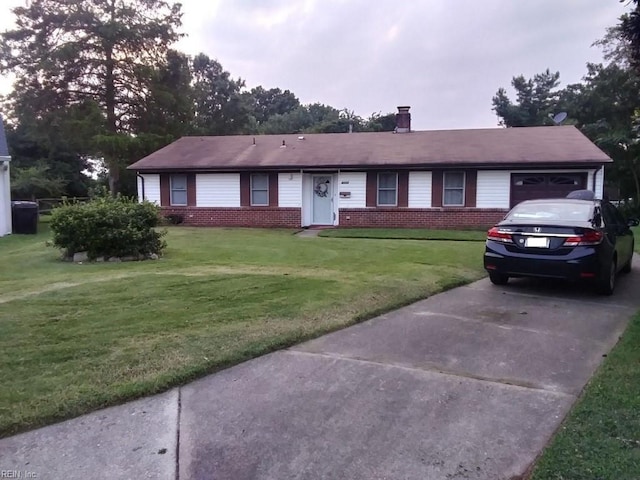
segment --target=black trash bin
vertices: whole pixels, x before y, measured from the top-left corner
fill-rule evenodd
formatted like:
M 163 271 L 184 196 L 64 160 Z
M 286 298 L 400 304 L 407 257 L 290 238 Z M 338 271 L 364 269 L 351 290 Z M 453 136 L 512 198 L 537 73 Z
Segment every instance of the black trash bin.
M 12 233 L 17 234 L 37 234 L 39 211 L 37 202 L 19 201 L 11 201 L 12 219 Z

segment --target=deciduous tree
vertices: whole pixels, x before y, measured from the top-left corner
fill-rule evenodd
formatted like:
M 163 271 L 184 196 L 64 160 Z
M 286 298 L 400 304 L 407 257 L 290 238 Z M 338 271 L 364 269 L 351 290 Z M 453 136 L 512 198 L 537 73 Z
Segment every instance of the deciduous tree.
M 50 171 L 50 167 L 45 162 L 40 162 L 35 165 L 30 167 L 12 167 L 11 172 L 11 195 L 13 199 L 30 200 L 35 200 L 38 198 L 56 198 L 63 194 L 65 189 L 65 180 L 61 177 Z
M 511 83 L 516 92 L 516 102 L 514 103 L 510 100 L 505 89 L 501 87 L 492 99 L 493 110 L 499 118 L 499 124 L 508 127 L 547 125 L 552 124 L 550 117 L 555 111 L 558 99 L 558 91 L 554 90 L 559 84 L 559 72 L 552 73 L 548 68 L 546 71 L 535 75 L 530 80 L 521 75 L 514 77 Z
M 631 64 L 635 68 L 637 73 L 640 73 L 640 5 L 639 0 L 631 0 L 634 6 L 632 11 L 622 16 L 618 26 L 621 37 L 627 42 L 628 46 L 629 59 Z
M 275 115 L 284 115 L 296 109 L 300 106 L 300 102 L 294 94 L 288 90 L 283 91 L 279 88 L 264 89 L 261 85 L 252 89 L 244 94 L 248 105 L 251 110 L 251 113 L 260 125 Z
M 365 130 L 370 131 L 376 132 L 387 131 L 393 131 L 396 126 L 396 114 L 390 113 L 383 115 L 380 113 L 374 113 L 366 120 L 365 125 Z
M 37 196 L 43 195 L 48 196 L 55 195 L 59 188 L 55 188 L 46 193 L 37 184 L 42 185 L 41 178 L 48 175 L 55 184 L 62 180 L 63 189 L 58 193 L 73 196 L 85 196 L 93 181 L 84 173 L 93 169 L 90 152 L 94 151 L 93 137 L 103 130 L 103 117 L 99 108 L 92 100 L 65 107 L 58 108 L 36 115 L 30 110 L 19 110 L 20 122 L 9 126 L 7 134 L 12 156 L 12 174 L 19 175 L 22 170 L 29 174 L 20 176 L 21 189 L 14 189 L 14 194 L 24 196 L 24 191 L 32 191 Z M 30 178 L 37 179 L 31 190 L 26 185 Z
M 192 86 L 194 111 L 193 132 L 200 135 L 224 135 L 242 133 L 249 120 L 250 108 L 245 99 L 241 94 L 241 90 L 245 86 L 245 82 L 240 78 L 234 80 L 228 71 L 224 70 L 220 63 L 201 52 L 192 59 L 192 73 L 193 81 Z
M 601 64 L 587 64 L 588 72 L 581 83 L 567 86 L 561 93 L 559 102 L 583 133 L 593 141 L 615 161 L 612 165 L 607 166 L 606 176 L 610 184 L 615 184 L 623 198 L 640 199 L 640 145 L 635 127 L 635 121 L 640 104 L 640 80 L 631 67 L 623 67 L 613 62 L 605 66 Z

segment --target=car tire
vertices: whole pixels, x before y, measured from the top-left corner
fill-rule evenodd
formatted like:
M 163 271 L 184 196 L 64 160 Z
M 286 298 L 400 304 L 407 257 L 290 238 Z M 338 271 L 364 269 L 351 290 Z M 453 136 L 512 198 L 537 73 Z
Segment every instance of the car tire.
M 632 245 L 632 252 L 627 263 L 622 267 L 621 272 L 627 274 L 625 273 L 630 273 L 632 269 L 632 262 L 634 249 L 634 245 Z
M 597 281 L 596 287 L 599 294 L 604 295 L 610 295 L 614 292 L 616 276 L 617 271 L 616 266 L 617 268 L 615 257 L 611 262 L 608 271 L 603 273 Z
M 509 282 L 509 277 L 506 275 L 498 273 L 492 272 L 489 275 L 490 281 L 495 285 L 505 285 Z

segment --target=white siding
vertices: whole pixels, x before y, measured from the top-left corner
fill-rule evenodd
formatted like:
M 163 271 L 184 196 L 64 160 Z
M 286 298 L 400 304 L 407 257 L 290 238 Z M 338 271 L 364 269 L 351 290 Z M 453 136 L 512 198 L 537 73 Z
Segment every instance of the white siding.
M 366 172 L 341 172 L 339 175 L 338 183 L 337 187 L 339 200 L 339 208 L 366 208 Z M 339 192 L 350 192 L 350 198 L 343 198 L 339 196 Z
M 476 206 L 479 208 L 509 208 L 510 202 L 511 174 L 514 173 L 520 174 L 529 173 L 588 173 L 587 184 L 587 189 L 593 190 L 593 170 L 577 169 L 551 170 L 532 170 L 527 170 L 496 171 L 486 170 L 482 170 L 478 171 L 477 182 L 477 189 Z M 602 198 L 603 193 L 604 169 L 599 169 L 596 176 L 595 193 L 597 198 Z
M 432 173 L 423 171 L 413 171 L 409 173 L 408 196 L 408 208 L 431 208 L 432 192 Z
M 302 178 L 302 193 L 303 191 L 302 200 L 302 226 L 307 226 L 311 225 L 312 219 L 312 188 L 313 190 L 311 174 L 304 174 Z
M 503 208 L 508 209 L 510 206 L 510 195 L 511 171 L 500 171 L 480 170 L 477 174 L 476 208 Z
M 137 188 L 137 197 L 139 202 L 141 202 L 145 199 L 142 198 L 142 178 L 141 180 L 140 176 L 136 176 Z
M 4 162 L 2 166 L 0 166 L 0 236 L 3 236 L 12 232 L 11 208 L 10 181 L 10 176 L 9 157 L 0 157 L 0 159 Z M 7 170 L 3 170 L 6 165 Z
M 279 173 L 278 178 L 278 207 L 295 207 L 300 208 L 302 205 L 302 173 Z
M 604 181 L 604 168 L 600 168 L 596 173 L 595 180 L 595 189 L 593 189 L 594 184 L 593 183 L 593 173 L 589 172 L 587 188 L 593 190 L 594 190 L 596 198 L 602 198 L 604 193 L 604 187 L 603 189 Z
M 138 197 L 140 201 L 145 200 L 155 203 L 159 205 L 161 201 L 160 194 L 160 178 L 159 174 L 144 174 L 140 175 L 144 178 L 144 200 L 142 197 L 142 186 L 143 182 L 139 177 L 137 178 L 138 186 Z
M 223 174 L 196 174 L 196 207 L 240 207 L 240 174 L 236 173 L 225 173 Z

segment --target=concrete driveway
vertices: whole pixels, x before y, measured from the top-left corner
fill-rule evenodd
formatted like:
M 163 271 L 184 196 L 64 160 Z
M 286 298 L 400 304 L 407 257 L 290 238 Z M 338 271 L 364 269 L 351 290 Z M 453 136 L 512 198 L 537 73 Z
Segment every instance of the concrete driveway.
M 637 287 L 640 273 L 638 269 L 620 278 L 614 297 L 597 297 L 582 287 L 551 282 L 513 281 L 506 287 L 495 287 L 486 279 L 430 298 L 347 329 L 245 363 L 167 393 L 98 412 L 32 432 L 0 440 L 0 469 L 35 473 L 39 479 L 77 478 L 249 479 L 515 479 L 524 473 L 547 443 L 605 354 L 613 347 L 640 303 Z

